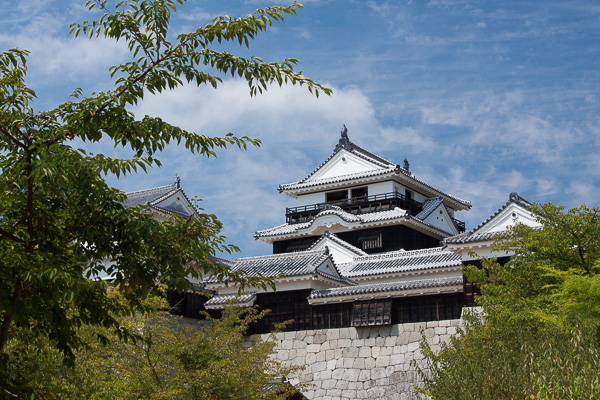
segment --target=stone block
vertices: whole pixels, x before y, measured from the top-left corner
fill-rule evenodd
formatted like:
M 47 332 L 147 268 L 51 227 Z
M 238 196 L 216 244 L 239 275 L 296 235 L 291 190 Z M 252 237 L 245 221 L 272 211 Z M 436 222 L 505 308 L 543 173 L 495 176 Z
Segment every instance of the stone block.
M 410 332 L 414 331 L 414 328 L 415 324 L 413 323 L 405 323 L 404 325 L 404 329 L 406 332 Z
M 305 336 L 306 338 L 306 332 L 308 331 L 297 331 L 295 336 L 295 340 L 304 340 Z
M 344 363 L 344 359 L 342 358 L 337 358 L 336 361 L 336 369 L 340 369 L 343 368 Z
M 377 367 L 372 369 L 371 370 L 371 380 L 374 381 L 378 379 L 380 379 L 386 376 L 386 369 L 381 367 Z
M 381 347 L 380 352 L 380 356 L 387 356 L 391 355 L 393 351 L 393 347 L 389 346 L 390 347 L 386 346 L 387 347 Z
M 385 345 L 385 337 L 380 337 L 382 336 L 375 338 L 375 345 L 380 347 Z
M 436 329 L 430 327 L 426 329 L 425 328 L 424 334 L 427 339 L 432 338 L 435 334 L 435 329 Z
M 379 356 L 376 360 L 376 367 L 386 367 L 390 365 L 390 356 Z
M 359 348 L 354 347 L 350 347 L 343 350 L 343 357 L 354 358 L 358 357 L 359 355 Z
M 409 331 L 405 331 L 398 336 L 396 342 L 397 345 L 405 345 L 409 343 L 410 335 L 414 332 Z
M 289 332 L 285 332 L 284 335 L 284 340 L 294 340 L 296 335 L 296 332 L 291 331 Z
M 307 345 L 305 342 L 301 341 L 294 341 L 293 344 L 293 348 L 298 349 L 304 349 L 308 346 Z
M 355 391 L 359 390 L 363 388 L 363 383 L 359 381 L 358 380 L 358 376 L 357 379 L 353 380 L 348 382 L 348 391 Z M 346 393 L 342 394 L 345 395 Z M 359 373 L 360 375 L 360 370 Z
M 279 350 L 276 355 L 278 360 L 285 361 L 287 361 L 289 358 L 289 350 Z
M 438 335 L 443 335 L 447 333 L 445 327 L 438 327 L 436 328 L 435 329 L 435 334 Z
M 359 374 L 358 381 L 362 382 L 366 382 L 371 380 L 371 370 L 367 369 L 364 369 L 359 372 Z
M 304 338 L 303 342 L 307 344 L 313 344 L 314 340 L 314 335 L 308 335 Z
M 321 344 L 308 344 L 306 348 L 307 353 L 316 353 L 320 351 Z
M 294 344 L 294 341 L 290 340 L 285 340 L 281 342 L 279 347 L 282 349 L 287 350 L 292 349 Z
M 336 380 L 332 379 L 327 379 L 329 380 L 324 380 L 322 383 L 322 389 L 328 390 L 334 388 L 337 382 Z
M 452 335 L 456 335 L 457 333 L 457 328 L 452 326 L 451 326 L 447 328 L 447 334 Z
M 327 368 L 327 370 L 334 370 L 336 368 L 337 360 L 333 359 L 326 362 Z
M 365 357 L 371 357 L 372 353 L 371 351 L 371 347 L 365 346 L 360 348 L 359 349 L 358 357 L 364 358 Z
M 411 342 L 413 343 L 409 343 L 407 347 L 407 352 L 413 352 L 420 348 L 420 343 L 418 342 Z
M 342 349 L 339 349 L 339 348 L 335 350 L 334 353 L 335 355 L 333 356 L 337 359 L 341 358 L 343 354 Z
M 415 323 L 414 328 L 415 331 L 419 332 L 427 327 L 427 323 L 425 322 L 418 322 L 420 323 Z
M 338 339 L 333 339 L 328 341 L 330 350 L 331 349 L 334 350 L 338 347 Z
M 302 367 L 306 365 L 304 356 L 300 357 L 297 357 L 293 359 L 290 360 L 290 366 L 295 367 Z
M 392 347 L 395 346 L 396 342 L 396 336 L 389 336 L 385 338 L 384 346 L 388 347 Z
M 322 333 L 314 336 L 313 343 L 317 344 L 321 344 L 325 342 L 327 339 L 327 338 L 326 334 Z
M 394 354 L 390 356 L 390 365 L 396 365 L 404 363 L 405 357 L 405 355 L 403 354 Z
M 327 366 L 327 363 L 325 362 L 317 362 L 313 364 L 311 369 L 313 373 L 322 371 L 326 370 Z
M 365 359 L 363 358 L 355 358 L 353 361 L 353 363 L 352 368 L 359 369 L 364 369 L 365 367 Z
M 440 338 L 440 342 L 443 343 L 449 342 L 450 338 L 450 335 L 446 335 L 448 334 L 444 335 L 441 335 Z
M 339 380 L 336 384 L 335 388 L 337 389 L 344 390 L 348 388 L 348 381 L 344 380 Z
M 365 346 L 365 340 L 363 339 L 353 339 L 352 342 L 352 347 L 360 348 L 361 347 Z
M 342 339 L 351 339 L 352 337 L 350 330 L 352 328 L 341 328 L 339 331 L 339 338 Z
M 331 360 L 335 358 L 335 351 L 333 350 L 328 350 L 324 352 L 326 361 L 327 360 Z
M 418 331 L 414 331 L 410 333 L 409 342 L 411 342 L 420 341 L 422 338 L 421 333 Z
M 314 397 L 309 397 L 312 398 L 324 398 L 324 397 L 326 394 L 326 390 L 322 389 L 316 389 L 314 393 Z
M 332 371 L 332 380 L 341 380 L 345 369 L 339 368 Z
M 316 354 L 317 359 L 316 357 L 317 362 L 321 362 L 326 361 L 326 352 L 320 352 Z
M 370 369 L 375 367 L 375 359 L 372 357 L 368 357 L 364 359 L 365 364 L 365 368 Z
M 327 390 L 327 396 L 331 396 L 331 400 L 335 400 L 336 398 L 341 400 L 340 396 L 341 396 L 342 391 L 339 389 L 334 389 L 336 388 Z
M 344 348 L 351 347 L 352 345 L 352 340 L 345 338 L 338 340 L 338 348 Z
M 330 349 L 330 342 L 328 341 L 326 341 L 321 344 L 320 352 L 324 352 Z
M 373 358 L 377 358 L 379 356 L 380 352 L 380 347 L 378 346 L 374 346 L 372 347 L 371 348 L 371 354 Z
M 370 347 L 375 346 L 375 338 L 371 337 L 366 339 L 365 340 L 365 346 L 369 346 Z
M 429 328 L 434 328 L 439 326 L 439 321 L 428 321 L 426 324 L 426 329 Z
M 343 358 L 343 367 L 346 368 L 352 368 L 353 364 L 355 358 Z
M 319 373 L 321 378 L 319 379 L 322 380 L 328 380 L 332 378 L 332 371 L 330 370 L 324 370 Z
M 307 353 L 306 350 L 307 349 L 293 349 L 289 351 L 291 352 L 294 351 L 296 352 L 296 357 L 293 358 L 301 357 L 305 357 Z M 291 359 L 292 359 L 291 355 L 290 358 Z
M 395 324 L 391 326 L 390 331 L 390 336 L 396 336 L 403 332 L 404 330 L 404 328 L 402 324 Z
M 367 390 L 369 398 L 374 399 L 384 399 L 385 389 L 382 387 L 375 386 Z
M 310 365 L 313 364 L 317 362 L 316 358 L 316 354 L 314 353 L 308 353 L 305 358 L 306 365 Z
M 326 333 L 327 340 L 335 340 L 339 339 L 339 329 L 328 329 Z

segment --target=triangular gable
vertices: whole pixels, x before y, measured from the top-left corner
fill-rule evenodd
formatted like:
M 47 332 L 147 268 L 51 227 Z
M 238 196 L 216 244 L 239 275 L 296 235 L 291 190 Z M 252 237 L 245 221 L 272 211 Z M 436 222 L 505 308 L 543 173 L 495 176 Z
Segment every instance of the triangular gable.
M 317 271 L 340 278 L 340 276 L 339 272 L 338 272 L 330 258 L 328 258 L 325 262 L 316 268 L 316 272 Z
M 310 182 L 324 179 L 328 179 L 340 176 L 364 173 L 377 170 L 383 171 L 389 169 L 374 161 L 373 160 L 362 157 L 345 149 L 341 149 L 332 157 L 321 166 L 312 174 L 303 181 Z
M 185 217 L 189 217 L 195 213 L 195 209 L 189 201 L 181 189 L 170 193 L 166 196 L 151 203 L 150 205 L 161 210 L 171 213 L 180 215 Z
M 480 234 L 506 231 L 510 227 L 514 226 L 517 222 L 528 226 L 535 227 L 540 226 L 539 222 L 537 222 L 533 214 L 521 205 L 516 203 L 510 203 L 495 216 L 477 229 L 474 233 Z
M 441 198 L 439 200 L 431 199 L 435 201 L 431 206 L 427 213 L 421 216 L 422 213 L 416 216 L 421 220 L 443 231 L 448 232 L 454 235 L 459 233 L 448 211 Z
M 324 250 L 327 248 L 335 264 L 338 265 L 351 262 L 355 257 L 368 255 L 367 253 L 360 249 L 346 242 L 334 235 L 326 232 L 320 239 L 311 246 L 309 250 Z

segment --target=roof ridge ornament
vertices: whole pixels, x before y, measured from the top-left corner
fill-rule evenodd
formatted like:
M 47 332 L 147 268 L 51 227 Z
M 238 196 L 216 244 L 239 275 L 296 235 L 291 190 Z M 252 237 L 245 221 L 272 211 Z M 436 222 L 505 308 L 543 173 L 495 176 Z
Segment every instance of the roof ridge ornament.
M 180 181 L 181 183 L 181 179 L 177 173 L 175 176 L 175 185 L 177 189 L 180 189 L 181 188 Z
M 338 150 L 342 148 L 345 148 L 350 150 L 353 148 L 353 144 L 351 142 L 348 137 L 348 132 L 347 128 L 345 124 L 343 124 L 343 127 L 341 131 L 341 137 L 340 137 L 338 145 L 336 146 L 336 150 Z

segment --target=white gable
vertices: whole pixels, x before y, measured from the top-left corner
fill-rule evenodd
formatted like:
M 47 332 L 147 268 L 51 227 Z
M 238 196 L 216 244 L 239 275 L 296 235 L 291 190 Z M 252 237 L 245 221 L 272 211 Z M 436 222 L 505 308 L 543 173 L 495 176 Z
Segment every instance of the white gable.
M 345 246 L 341 244 L 327 236 L 322 236 L 311 248 L 311 250 L 322 250 L 326 247 L 328 248 L 332 258 L 336 265 L 344 264 L 353 261 L 354 257 L 367 255 L 366 253 L 359 249 L 349 244 Z
M 537 222 L 534 216 L 529 211 L 517 204 L 511 203 L 501 212 L 479 229 L 478 228 L 477 233 L 489 233 L 505 231 L 510 227 L 515 225 L 517 222 L 531 227 L 537 227 L 542 225 Z
M 376 170 L 385 170 L 381 166 L 369 161 L 350 152 L 344 149 L 343 149 L 337 153 L 312 175 L 307 180 L 307 182 L 331 178 L 339 176 L 366 172 Z
M 423 221 L 428 223 L 443 231 L 451 233 L 455 235 L 459 233 L 454 224 L 446 208 L 442 202 L 423 220 Z
M 194 213 L 194 211 L 191 205 L 181 191 L 175 193 L 158 202 L 153 204 L 156 207 L 162 208 L 167 210 L 171 212 L 177 212 L 190 215 Z

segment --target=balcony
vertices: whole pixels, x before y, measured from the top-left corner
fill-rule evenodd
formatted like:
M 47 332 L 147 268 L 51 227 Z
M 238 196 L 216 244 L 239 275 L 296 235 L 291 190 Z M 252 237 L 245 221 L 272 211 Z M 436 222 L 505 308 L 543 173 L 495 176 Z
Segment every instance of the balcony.
M 391 210 L 397 207 L 407 210 L 412 215 L 416 215 L 422 211 L 422 203 L 416 201 L 408 198 L 403 194 L 395 192 L 366 196 L 360 196 L 348 199 L 339 200 L 296 207 L 286 208 L 286 222 L 290 224 L 306 222 L 314 218 L 317 214 L 331 206 L 335 206 L 339 207 L 345 211 L 354 214 L 360 214 L 380 211 Z
M 300 223 L 309 221 L 322 211 L 326 210 L 331 206 L 335 206 L 339 207 L 345 211 L 354 214 L 361 214 L 379 211 L 393 210 L 396 207 L 407 210 L 410 215 L 415 216 L 421 212 L 423 205 L 419 202 L 412 199 L 408 198 L 403 194 L 395 192 L 366 196 L 358 196 L 353 198 L 314 204 L 296 207 L 286 208 L 286 223 L 291 224 Z M 451 218 L 459 233 L 465 232 L 465 223 L 456 219 Z

